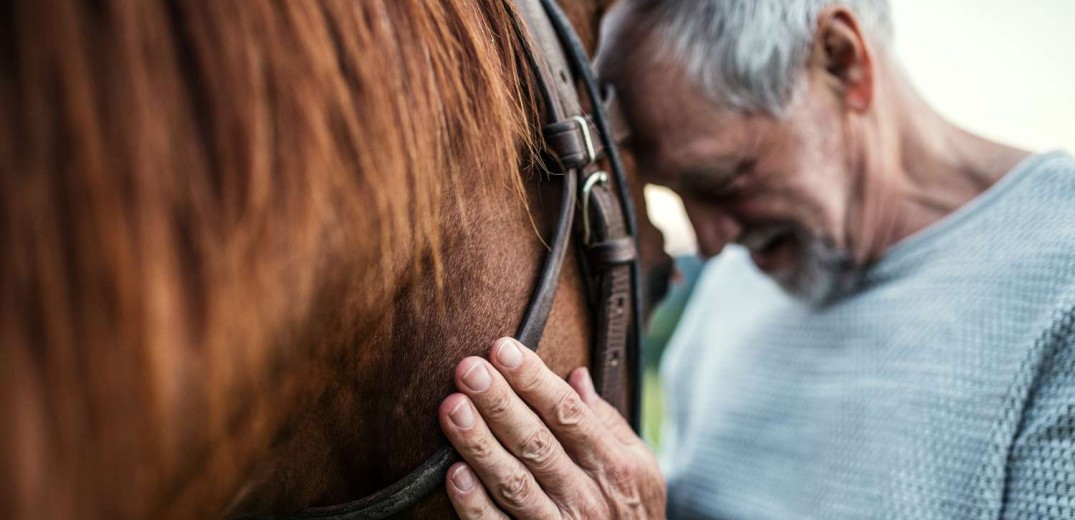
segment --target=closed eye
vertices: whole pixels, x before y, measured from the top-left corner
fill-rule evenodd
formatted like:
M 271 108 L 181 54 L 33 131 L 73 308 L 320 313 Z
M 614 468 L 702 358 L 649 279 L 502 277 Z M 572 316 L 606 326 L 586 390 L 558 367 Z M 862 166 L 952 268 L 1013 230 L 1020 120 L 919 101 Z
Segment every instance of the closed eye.
M 730 173 L 698 172 L 693 172 L 683 175 L 682 179 L 685 188 L 703 198 L 718 199 L 725 199 L 733 196 L 744 186 L 747 174 L 753 171 L 756 165 L 756 160 L 751 159 L 738 162 Z

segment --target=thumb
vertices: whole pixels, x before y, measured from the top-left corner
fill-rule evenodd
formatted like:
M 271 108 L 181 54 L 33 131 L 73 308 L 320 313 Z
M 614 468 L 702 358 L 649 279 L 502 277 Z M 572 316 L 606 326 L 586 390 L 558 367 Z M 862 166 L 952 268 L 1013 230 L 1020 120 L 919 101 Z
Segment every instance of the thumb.
M 569 385 L 576 390 L 582 399 L 591 409 L 603 425 L 622 443 L 631 446 L 644 443 L 635 433 L 624 417 L 621 416 L 618 410 L 600 396 L 596 391 L 590 374 L 587 368 L 583 367 L 577 369 L 571 373 L 568 379 Z

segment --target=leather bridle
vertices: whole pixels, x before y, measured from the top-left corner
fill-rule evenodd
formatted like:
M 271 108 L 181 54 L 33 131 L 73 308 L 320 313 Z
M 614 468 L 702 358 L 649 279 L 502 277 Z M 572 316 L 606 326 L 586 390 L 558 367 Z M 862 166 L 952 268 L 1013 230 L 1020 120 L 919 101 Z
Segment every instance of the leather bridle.
M 560 178 L 562 184 L 561 207 L 550 250 L 546 258 L 532 298 L 515 338 L 536 351 L 547 322 L 572 234 L 579 240 L 581 262 L 597 324 L 591 364 L 595 385 L 600 394 L 622 413 L 638 432 L 640 395 L 641 289 L 635 211 L 616 144 L 625 134 L 621 119 L 616 119 L 615 100 L 611 90 L 601 90 L 582 44 L 566 16 L 554 0 L 513 0 L 519 19 L 515 25 L 527 47 L 527 54 L 545 110 L 542 134 L 547 158 L 545 168 Z M 381 519 L 402 511 L 443 486 L 446 471 L 459 457 L 447 443 L 416 469 L 393 484 L 363 499 L 335 506 L 310 508 L 282 518 L 353 520 Z M 592 106 L 592 114 L 584 114 L 575 82 L 581 83 Z M 576 200 L 582 208 L 581 224 L 575 222 Z M 601 162 L 607 162 L 612 175 L 600 169 Z

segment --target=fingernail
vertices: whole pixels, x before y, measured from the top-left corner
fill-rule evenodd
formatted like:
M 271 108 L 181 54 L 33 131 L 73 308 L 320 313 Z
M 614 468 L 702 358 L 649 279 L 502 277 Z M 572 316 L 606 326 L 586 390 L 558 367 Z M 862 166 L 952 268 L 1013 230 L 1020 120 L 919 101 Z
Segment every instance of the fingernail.
M 467 466 L 460 466 L 452 475 L 451 479 L 457 489 L 462 492 L 468 492 L 473 488 L 474 482 L 473 474 L 468 468 Z
M 512 340 L 503 340 L 498 348 L 497 357 L 501 365 L 507 368 L 514 368 L 519 366 L 522 361 L 522 353 L 516 341 Z
M 489 373 L 483 362 L 475 362 L 473 366 L 463 375 L 462 379 L 464 384 L 473 391 L 478 392 L 484 391 L 490 386 L 491 380 Z
M 470 428 L 474 423 L 474 415 L 471 407 L 467 401 L 463 399 L 449 414 L 451 421 L 457 426 L 461 428 Z

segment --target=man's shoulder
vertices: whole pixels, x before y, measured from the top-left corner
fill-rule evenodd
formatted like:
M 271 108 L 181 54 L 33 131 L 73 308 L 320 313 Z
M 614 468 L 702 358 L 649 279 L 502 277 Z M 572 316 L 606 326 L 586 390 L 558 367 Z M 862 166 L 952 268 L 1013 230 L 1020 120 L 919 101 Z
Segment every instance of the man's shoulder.
M 1075 174 L 1075 158 L 1070 151 L 1062 150 L 1055 150 L 1049 152 L 1038 154 L 1031 156 L 1031 160 L 1037 160 L 1036 169 L 1058 173 Z
M 938 225 L 890 251 L 876 269 L 881 280 L 895 282 L 913 294 L 932 293 L 931 288 L 944 291 L 956 301 L 963 301 L 962 295 L 980 300 L 984 296 L 1031 298 L 1039 304 L 1048 304 L 1069 288 L 1075 286 L 1075 158 L 1063 151 L 1030 156 L 1021 165 L 978 198 L 958 210 Z
M 1065 152 L 1054 152 L 1031 157 L 1017 187 L 1005 201 L 993 205 L 995 213 L 970 232 L 974 240 L 982 244 L 982 255 L 976 260 L 981 266 L 992 264 L 1001 267 L 1011 278 L 1032 285 L 1036 279 L 1053 285 L 1058 294 L 1075 284 L 1075 158 Z
M 1010 190 L 1014 192 L 1011 203 L 997 205 L 1004 209 L 1014 205 L 1016 210 L 1031 215 L 1056 215 L 1056 218 L 1068 218 L 1075 213 L 1075 158 L 1064 150 L 1030 156 L 1008 176 L 1019 176 L 1014 182 L 1019 184 L 1019 188 Z M 998 184 L 1008 182 L 1010 179 L 1002 179 Z
M 1055 210 L 1068 213 L 1075 212 L 1075 201 L 1071 198 L 1075 193 L 1075 158 L 1068 152 L 1059 150 L 1047 153 L 1034 155 L 1026 159 L 1020 168 L 1027 170 L 1024 176 L 1028 179 L 1029 189 L 1025 193 L 1032 197 L 1041 197 L 1059 202 L 1068 202 L 1068 204 L 1049 207 L 1045 206 L 1038 208 L 1044 210 Z

